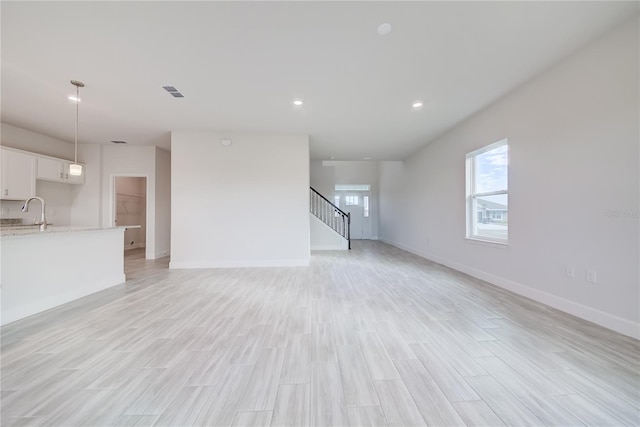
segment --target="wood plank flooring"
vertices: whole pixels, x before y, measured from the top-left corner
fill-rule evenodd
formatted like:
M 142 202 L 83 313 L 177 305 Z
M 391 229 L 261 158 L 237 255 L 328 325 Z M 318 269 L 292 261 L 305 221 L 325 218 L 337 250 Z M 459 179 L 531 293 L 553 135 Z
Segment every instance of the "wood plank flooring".
M 2 426 L 402 426 L 625 425 L 640 426 L 640 343 L 376 241 L 355 241 L 351 252 L 315 252 L 310 268 L 272 268 L 204 270 L 167 270 L 167 259 L 146 262 L 140 253 L 127 254 L 127 283 L 1 328 L 1 418 Z

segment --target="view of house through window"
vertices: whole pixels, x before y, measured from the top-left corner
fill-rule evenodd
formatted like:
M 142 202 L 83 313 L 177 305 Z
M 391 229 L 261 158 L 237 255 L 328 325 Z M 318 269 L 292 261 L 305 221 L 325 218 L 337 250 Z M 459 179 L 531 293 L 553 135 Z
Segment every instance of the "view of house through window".
M 467 154 L 466 161 L 467 185 L 467 237 L 484 240 L 503 242 L 508 241 L 508 144 L 506 139 L 504 140 Z

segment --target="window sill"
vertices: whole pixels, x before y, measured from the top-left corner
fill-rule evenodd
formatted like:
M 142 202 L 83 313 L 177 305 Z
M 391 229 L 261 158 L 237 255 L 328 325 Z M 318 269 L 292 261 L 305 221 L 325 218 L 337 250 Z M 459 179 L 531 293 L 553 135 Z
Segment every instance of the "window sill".
M 509 245 L 508 241 L 504 241 L 488 240 L 480 238 L 474 237 L 466 237 L 465 239 L 470 243 L 484 245 L 497 247 L 504 248 L 508 247 Z

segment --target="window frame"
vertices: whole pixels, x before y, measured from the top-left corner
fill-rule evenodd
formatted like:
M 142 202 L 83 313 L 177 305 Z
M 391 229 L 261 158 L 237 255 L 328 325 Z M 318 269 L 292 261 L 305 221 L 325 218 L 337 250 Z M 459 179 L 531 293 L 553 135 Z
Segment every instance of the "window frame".
M 498 195 L 507 195 L 507 213 L 509 209 L 509 198 L 510 150 L 508 138 L 505 138 L 496 142 L 483 147 L 466 154 L 466 201 L 465 205 L 466 215 L 466 239 L 476 241 L 504 245 L 508 245 L 509 241 L 509 227 L 507 221 L 507 238 L 505 239 L 484 236 L 477 233 L 477 199 L 483 197 Z M 475 178 L 476 160 L 478 156 L 502 146 L 506 146 L 507 150 L 507 188 L 500 190 L 488 192 L 476 192 L 477 183 Z
M 370 196 L 369 194 L 365 194 L 364 196 L 363 194 L 363 217 L 365 218 L 369 218 L 370 214 Z

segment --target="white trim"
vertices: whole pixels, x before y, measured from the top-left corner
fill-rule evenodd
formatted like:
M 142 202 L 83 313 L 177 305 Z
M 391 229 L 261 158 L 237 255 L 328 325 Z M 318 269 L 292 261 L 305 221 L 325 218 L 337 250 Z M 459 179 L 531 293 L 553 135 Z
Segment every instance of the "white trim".
M 475 237 L 465 237 L 465 241 L 466 240 L 470 243 L 483 244 L 487 244 L 485 245 L 489 246 L 508 247 L 509 245 L 508 241 L 504 240 L 494 240 L 487 238 L 480 238 L 473 236 Z
M 170 269 L 199 269 L 222 268 L 245 268 L 268 267 L 285 267 L 310 266 L 310 258 L 305 258 L 303 259 L 287 259 L 265 260 L 227 260 L 213 261 L 209 260 L 203 261 L 170 261 L 169 266 Z
M 157 259 L 165 257 L 170 255 L 170 250 L 163 250 L 165 251 L 156 252 L 154 260 L 155 259 Z
M 348 250 L 348 245 L 346 240 L 345 239 L 344 244 L 340 245 L 312 245 L 310 249 L 313 251 L 335 250 Z
M 531 287 L 487 272 L 420 251 L 392 241 L 380 239 L 385 243 L 443 265 L 517 294 L 541 303 L 622 334 L 640 340 L 640 324 L 564 298 Z
M 134 243 L 136 244 L 132 245 L 125 246 L 125 252 L 129 251 L 130 250 L 141 248 L 143 248 L 145 247 L 145 243 Z

